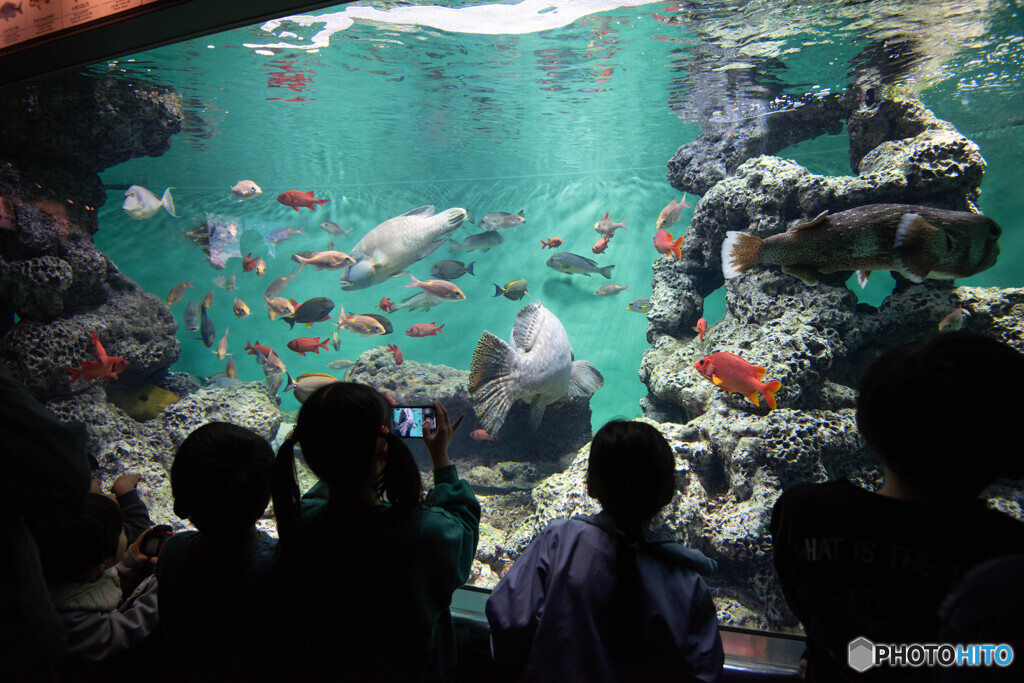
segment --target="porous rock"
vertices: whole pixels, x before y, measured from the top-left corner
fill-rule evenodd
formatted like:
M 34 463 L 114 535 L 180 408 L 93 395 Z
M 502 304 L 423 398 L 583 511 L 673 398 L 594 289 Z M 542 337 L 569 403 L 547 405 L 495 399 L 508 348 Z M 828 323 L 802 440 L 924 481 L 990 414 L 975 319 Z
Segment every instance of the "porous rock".
M 276 432 L 281 420 L 281 413 L 260 383 L 250 382 L 219 389 L 213 387 L 200 390 L 167 407 L 153 419 L 140 424 L 107 400 L 101 387 L 95 386 L 75 396 L 49 401 L 48 406 L 61 421 L 80 421 L 85 424 L 87 433 L 86 451 L 99 462 L 98 475 L 106 491 L 119 475 L 133 473 L 142 474 L 140 493 L 155 523 L 167 523 L 179 528 L 185 524 L 173 514 L 173 501 L 170 489 L 169 471 L 177 448 L 189 434 L 201 425 L 216 421 L 227 422 L 248 428 L 270 441 Z
M 96 359 L 91 334 L 96 331 L 107 355 L 126 359 L 128 366 L 118 379 L 125 384 L 135 384 L 146 380 L 154 373 L 162 371 L 176 361 L 181 350 L 174 333 L 178 325 L 164 302 L 152 295 L 137 289 L 129 292 L 112 292 L 108 302 L 97 308 L 47 322 L 22 321 L 0 339 L 0 356 L 7 362 L 13 376 L 35 395 L 41 397 L 65 395 L 81 386 L 84 380 L 73 383 L 66 367 L 80 367 L 83 362 Z M 105 380 L 90 380 L 96 384 Z

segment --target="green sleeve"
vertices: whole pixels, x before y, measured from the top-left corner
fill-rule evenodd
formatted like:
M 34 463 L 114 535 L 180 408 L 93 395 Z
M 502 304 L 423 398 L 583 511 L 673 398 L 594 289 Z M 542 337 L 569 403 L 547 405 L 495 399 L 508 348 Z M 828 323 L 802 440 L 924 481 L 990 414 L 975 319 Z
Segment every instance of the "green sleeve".
M 426 504 L 435 512 L 443 512 L 445 533 L 458 577 L 453 589 L 464 583 L 469 577 L 479 538 L 479 526 L 481 515 L 481 506 L 467 481 L 458 478 L 455 465 L 451 465 L 434 471 L 435 486 L 427 495 Z

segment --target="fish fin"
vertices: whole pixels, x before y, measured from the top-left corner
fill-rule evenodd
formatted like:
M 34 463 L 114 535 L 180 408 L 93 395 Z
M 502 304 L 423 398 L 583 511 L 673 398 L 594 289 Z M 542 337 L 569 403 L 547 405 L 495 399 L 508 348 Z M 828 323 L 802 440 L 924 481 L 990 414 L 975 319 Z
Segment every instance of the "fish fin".
M 404 277 L 410 275 L 407 270 L 402 270 L 390 276 L 389 275 L 389 279 L 399 278 Z
M 818 282 L 818 270 L 812 267 L 796 265 L 791 265 L 782 267 L 782 272 L 796 277 L 808 285 L 816 285 Z
M 799 224 L 788 230 L 788 232 L 796 232 L 816 227 L 824 221 L 828 213 L 827 209 L 816 216 L 816 217 L 807 222 Z
M 860 287 L 863 289 L 866 287 L 871 271 L 869 270 L 864 269 L 856 271 L 857 281 Z
M 496 290 L 494 296 L 493 294 L 494 297 L 501 296 L 504 292 L 505 290 L 500 285 L 494 284 L 495 290 Z
M 531 350 L 539 337 L 542 321 L 539 313 L 542 305 L 538 300 L 524 307 L 517 315 L 512 331 L 511 338 L 516 348 L 526 352 Z
M 528 421 L 529 426 L 532 431 L 537 431 L 543 418 L 547 404 L 531 403 Z
M 468 384 L 468 389 L 473 407 L 485 430 L 490 434 L 495 435 L 503 424 L 514 401 L 518 398 L 516 386 L 511 374 L 516 369 L 517 353 L 514 349 L 491 333 L 484 331 L 473 353 Z
M 467 273 L 475 276 L 473 269 L 475 262 L 471 262 L 467 267 L 466 265 L 465 272 Z
M 435 212 L 435 207 L 432 205 L 424 205 L 413 209 L 401 215 L 404 216 L 418 216 L 427 217 L 432 216 Z
M 757 391 L 756 390 L 746 395 L 746 399 L 747 397 L 755 406 L 759 407 L 759 403 Z
M 608 219 L 610 214 L 610 211 L 608 211 L 605 216 L 604 219 Z
M 437 332 L 441 332 L 443 335 L 443 328 L 445 324 L 444 322 L 441 326 L 436 326 L 436 324 L 435 323 L 435 328 Z
M 66 370 L 70 373 L 72 378 L 71 381 L 73 383 L 77 381 L 81 377 L 85 370 L 78 368 L 74 368 L 66 365 Z
M 611 279 L 611 270 L 616 266 L 613 264 L 596 270 L 607 279 Z
M 763 379 L 767 371 L 765 367 L 759 366 L 753 366 L 753 370 L 755 374 L 756 379 L 759 381 Z
M 762 388 L 762 393 L 764 396 L 766 402 L 770 408 L 774 409 L 777 407 L 775 398 L 773 394 L 781 388 L 781 382 L 776 380 L 769 383 Z
M 721 252 L 723 275 L 726 279 L 734 278 L 749 270 L 759 264 L 763 242 L 761 238 L 738 231 L 728 231 L 726 239 L 723 243 Z
M 425 258 L 431 254 L 439 248 L 444 242 L 444 240 L 432 243 L 426 246 L 421 253 L 419 259 Z
M 590 396 L 603 386 L 604 382 L 604 378 L 594 365 L 588 361 L 582 360 L 572 362 L 572 367 L 568 389 L 569 396 Z
M 948 249 L 944 243 L 945 233 L 930 224 L 918 214 L 908 213 L 903 215 L 896 233 L 894 245 L 894 253 L 899 272 L 912 281 L 920 283 L 934 267 L 941 255 L 945 254 Z
M 169 214 L 173 217 L 178 217 L 175 211 L 175 207 L 173 201 L 170 191 L 172 188 L 168 187 L 163 194 L 161 201 L 162 204 Z
M 453 253 L 458 251 L 465 247 L 463 244 L 453 239 L 447 240 L 449 247 L 449 253 Z
M 716 375 L 717 374 L 712 374 L 711 378 L 710 378 L 714 385 L 716 386 L 720 386 L 723 384 L 723 380 Z

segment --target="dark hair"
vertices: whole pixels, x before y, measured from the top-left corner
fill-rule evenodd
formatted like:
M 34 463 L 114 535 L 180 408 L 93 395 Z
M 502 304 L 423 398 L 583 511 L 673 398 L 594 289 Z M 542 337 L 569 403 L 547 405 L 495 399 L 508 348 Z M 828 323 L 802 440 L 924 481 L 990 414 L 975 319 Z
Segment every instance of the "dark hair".
M 271 476 L 275 452 L 266 440 L 251 430 L 226 422 L 214 422 L 202 426 L 193 431 L 178 448 L 171 470 L 171 485 L 174 498 L 174 512 L 180 517 L 190 519 L 200 532 L 216 535 L 240 534 L 251 528 L 264 512 L 271 497 Z
M 56 515 L 25 518 L 25 523 L 35 538 L 44 575 L 47 580 L 54 583 L 83 583 L 88 581 L 90 570 L 116 554 L 124 523 L 118 503 L 104 495 L 89 492 L 83 501 L 70 510 Z
M 1020 476 L 1021 458 L 1005 444 L 1014 442 L 1024 406 L 1020 388 L 1024 385 L 1024 356 L 1011 347 L 993 339 L 962 330 L 932 335 L 887 351 L 867 368 L 858 385 L 857 424 L 870 449 L 906 484 L 919 491 L 946 491 L 953 494 L 974 495 L 1001 476 Z
M 671 447 L 659 431 L 647 423 L 617 420 L 606 423 L 593 437 L 589 458 L 588 479 L 591 492 L 627 536 L 634 540 L 641 532 L 643 527 L 662 508 L 670 502 L 675 491 L 675 462 Z
M 611 599 L 616 611 L 614 627 L 618 633 L 616 645 L 624 657 L 636 657 L 640 651 L 645 630 L 639 572 L 637 564 L 637 550 L 644 527 L 658 511 L 670 502 L 675 490 L 675 461 L 671 447 L 659 431 L 647 423 L 617 420 L 605 424 L 594 436 L 591 444 L 588 471 L 588 489 L 612 518 L 621 533 L 616 536 L 616 564 L 617 576 Z
M 422 503 L 422 483 L 418 467 L 408 446 L 392 432 L 392 406 L 382 394 L 371 387 L 349 382 L 334 382 L 317 389 L 305 401 L 300 409 L 294 436 L 284 442 L 278 451 L 274 467 L 273 497 L 280 535 L 283 541 L 297 525 L 299 517 L 299 492 L 294 469 L 294 442 L 298 441 L 307 464 L 317 477 L 328 485 L 331 497 L 355 494 L 365 488 L 378 437 L 384 437 L 388 445 L 388 460 L 383 473 L 377 481 L 369 482 L 376 487 L 378 497 L 401 509 L 410 509 Z

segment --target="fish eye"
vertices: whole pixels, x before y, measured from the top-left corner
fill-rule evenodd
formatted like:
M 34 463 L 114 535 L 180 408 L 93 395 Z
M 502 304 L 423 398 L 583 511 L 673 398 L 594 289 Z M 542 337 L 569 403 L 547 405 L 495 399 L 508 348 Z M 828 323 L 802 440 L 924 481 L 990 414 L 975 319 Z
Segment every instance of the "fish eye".
M 999 225 L 993 222 L 989 230 L 989 235 L 994 239 L 998 239 L 1001 234 L 1001 229 Z

